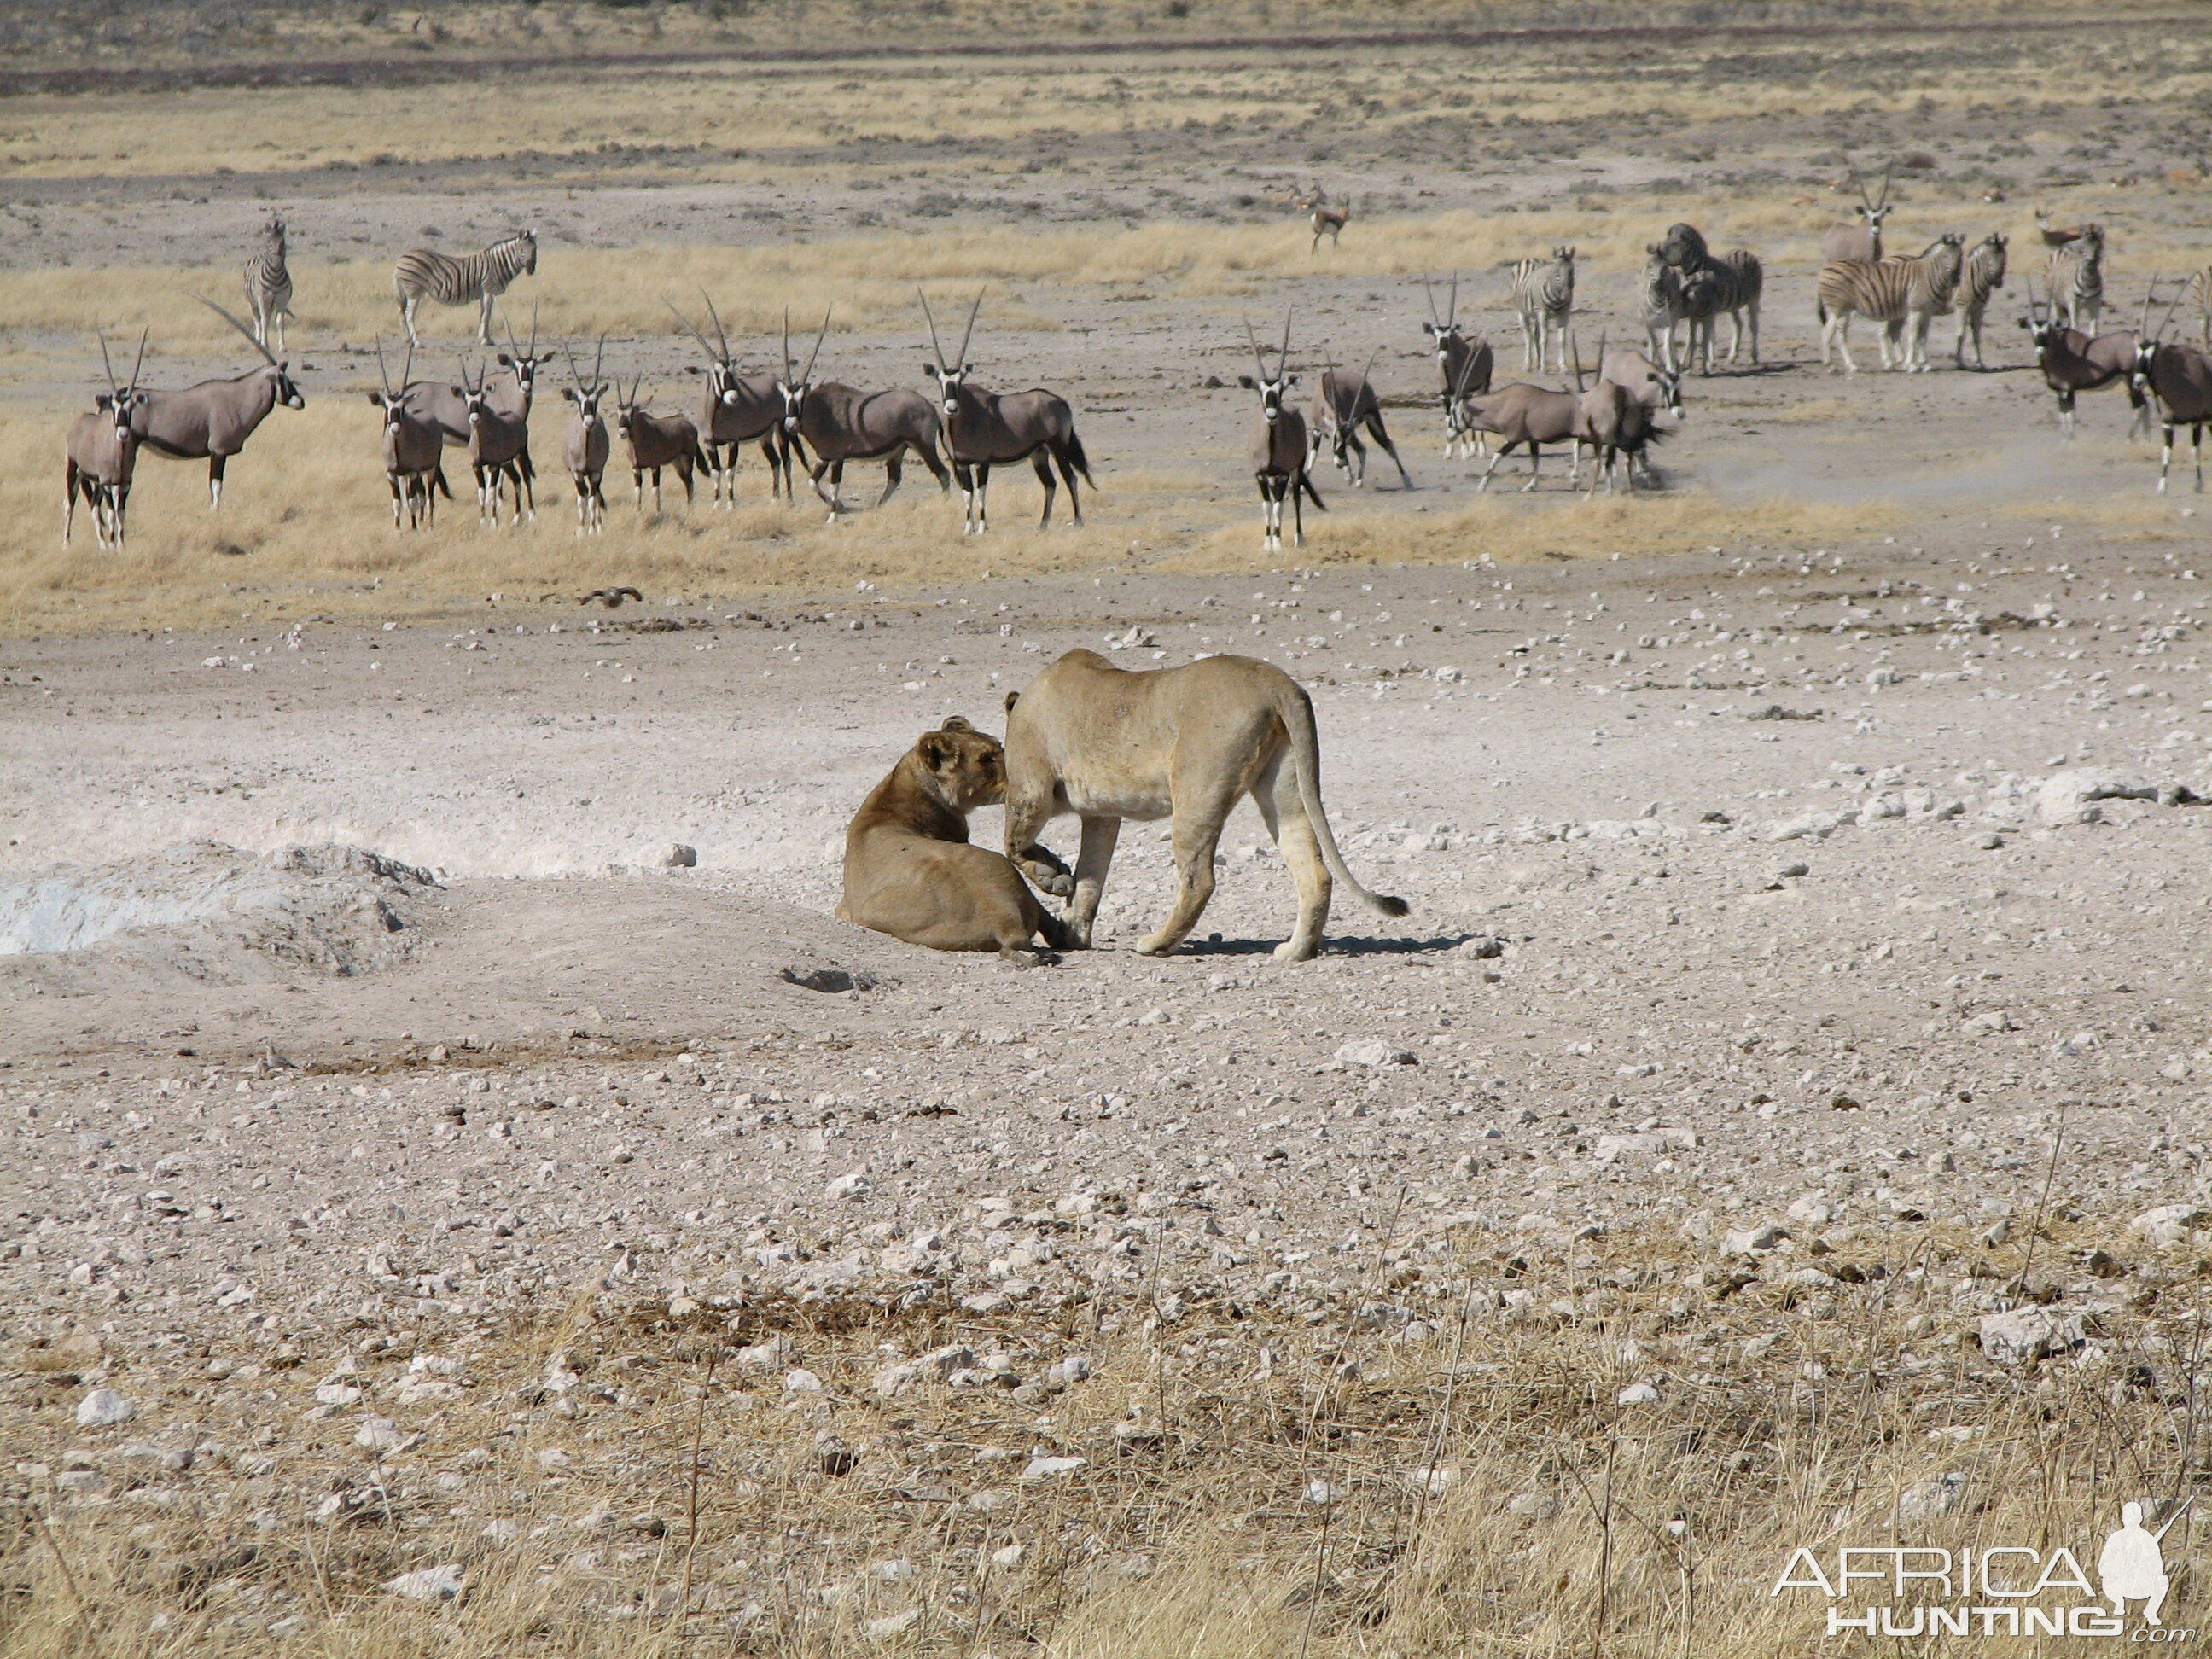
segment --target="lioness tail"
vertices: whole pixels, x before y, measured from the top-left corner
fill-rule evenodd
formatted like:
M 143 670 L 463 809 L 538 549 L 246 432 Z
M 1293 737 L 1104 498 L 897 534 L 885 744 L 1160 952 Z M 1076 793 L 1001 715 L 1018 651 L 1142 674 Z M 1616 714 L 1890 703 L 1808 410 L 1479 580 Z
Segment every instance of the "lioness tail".
M 1277 711 L 1289 735 L 1300 799 L 1325 862 L 1333 877 L 1370 908 L 1386 916 L 1402 917 L 1410 913 L 1404 899 L 1372 891 L 1351 873 L 1335 842 L 1322 801 L 1317 732 L 1310 697 L 1304 689 L 1285 676 L 1276 698 Z

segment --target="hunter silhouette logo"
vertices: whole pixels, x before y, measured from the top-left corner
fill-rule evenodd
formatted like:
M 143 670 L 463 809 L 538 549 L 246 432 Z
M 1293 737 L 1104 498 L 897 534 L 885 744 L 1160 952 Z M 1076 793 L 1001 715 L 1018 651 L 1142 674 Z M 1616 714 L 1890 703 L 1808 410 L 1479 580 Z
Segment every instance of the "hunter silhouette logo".
M 1953 1550 L 1925 1546 L 1839 1547 L 1831 1565 L 1808 1547 L 1793 1550 L 1771 1593 L 1816 1590 L 1826 1600 L 1825 1634 L 1831 1638 L 1849 1632 L 1881 1638 L 2047 1636 L 2128 1640 L 2166 1644 L 2195 1642 L 2199 1632 L 2162 1621 L 2172 1583 L 2162 1551 L 2162 1540 L 2195 1502 L 2192 1497 L 2154 1533 L 2143 1525 L 2144 1504 L 2131 1501 L 2122 1505 L 2119 1528 L 2107 1535 L 2097 1559 L 2094 1586 L 2072 1549 L 1992 1544 Z

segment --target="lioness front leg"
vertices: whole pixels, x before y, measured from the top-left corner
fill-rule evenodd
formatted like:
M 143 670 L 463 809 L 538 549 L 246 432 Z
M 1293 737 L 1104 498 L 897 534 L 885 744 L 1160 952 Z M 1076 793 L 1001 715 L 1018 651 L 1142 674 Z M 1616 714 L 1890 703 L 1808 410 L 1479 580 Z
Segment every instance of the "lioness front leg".
M 1009 785 L 1005 803 L 1005 846 L 1007 857 L 1039 890 L 1063 898 L 1073 892 L 1074 885 L 1065 864 L 1054 854 L 1037 842 L 1036 837 L 1051 817 L 1050 797 L 1038 797 Z
M 1031 842 L 1013 859 L 1018 867 L 1037 890 L 1064 899 L 1073 893 L 1075 884 L 1073 875 L 1068 866 L 1055 854 L 1040 843 Z
M 1095 920 L 1103 896 L 1103 887 L 1118 838 L 1121 820 L 1117 817 L 1085 817 L 1081 821 L 1082 833 L 1075 874 L 1075 890 L 1065 913 L 1065 921 L 1082 948 L 1091 948 Z

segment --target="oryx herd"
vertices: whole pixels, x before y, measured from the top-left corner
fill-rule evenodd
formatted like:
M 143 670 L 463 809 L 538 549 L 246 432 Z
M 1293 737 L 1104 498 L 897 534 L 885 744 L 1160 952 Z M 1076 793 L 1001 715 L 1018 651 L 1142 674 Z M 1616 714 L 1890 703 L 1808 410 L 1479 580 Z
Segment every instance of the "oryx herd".
M 985 534 L 991 470 L 1029 461 L 1043 490 L 1042 529 L 1065 484 L 1073 524 L 1083 524 L 1081 485 L 1096 485 L 1069 401 L 1043 387 L 1004 393 L 983 386 L 969 355 L 985 295 L 976 294 L 957 352 L 945 354 L 927 296 L 917 291 L 930 392 L 816 378 L 834 315 L 827 308 L 802 363 L 785 313 L 780 352 L 748 368 L 703 289 L 708 332 L 671 301 L 666 308 L 701 353 L 696 412 L 656 410 L 643 373 L 609 381 L 603 333 L 588 377 L 567 344 L 562 460 L 574 483 L 579 537 L 605 530 L 605 474 L 621 445 L 641 512 L 649 477 L 656 514 L 670 473 L 690 504 L 702 474 L 716 507 L 735 507 L 740 456 L 750 445 L 768 465 L 770 498 L 791 502 L 799 468 L 835 523 L 856 510 L 842 492 L 848 462 L 882 463 L 881 507 L 900 487 L 909 455 L 963 498 L 963 534 Z M 1443 289 L 1423 277 L 1446 458 L 1489 457 L 1479 489 L 1515 448 L 1526 449 L 1532 490 L 1546 447 L 1569 448 L 1571 485 L 1591 451 L 1590 491 L 1650 478 L 1661 412 L 1681 418 L 1683 378 L 1693 364 L 1711 375 L 1717 321 L 1731 322 L 1727 362 L 1758 367 L 1765 268 L 1747 248 L 1716 255 L 1695 226 L 1678 222 L 1651 244 L 1632 301 L 1643 348 L 1599 341 L 1590 377 L 1575 331 L 1577 250 L 1565 244 L 1508 266 L 1506 298 L 1521 334 L 1523 372 L 1573 374 L 1572 388 L 1494 383 L 1495 348 L 1460 319 L 1460 276 Z M 477 308 L 477 342 L 490 350 L 497 299 L 538 264 L 536 234 L 526 229 L 465 257 L 413 249 L 396 262 L 392 288 L 407 339 L 396 384 L 380 338 L 375 343 L 381 453 L 396 530 L 430 529 L 449 449 L 465 451 L 482 525 L 535 518 L 530 426 L 538 372 L 557 359 L 540 344 L 535 305 L 526 345 L 509 326 L 492 363 L 459 362 L 456 380 L 414 380 L 421 300 Z M 243 374 L 169 392 L 143 387 L 144 335 L 129 380 L 118 383 L 104 335 L 100 341 L 106 388 L 67 432 L 64 542 L 80 501 L 92 510 L 100 546 L 120 548 L 137 455 L 208 459 L 210 508 L 220 507 L 226 466 L 276 405 L 305 406 L 281 354 L 294 295 L 283 220 L 270 219 L 243 269 L 252 325 L 203 298 L 263 360 Z M 2028 337 L 2069 438 L 2079 392 L 2122 384 L 2142 425 L 2156 404 L 2164 433 L 2158 489 L 2166 489 L 2176 429 L 2189 427 L 2202 489 L 2201 433 L 2212 420 L 2212 266 L 2181 275 L 2154 329 L 2162 276 L 2154 275 L 2135 329 L 2094 333 L 2106 296 L 2103 226 L 2056 227 L 2037 212 L 2044 269 L 2026 277 Z M 1954 315 L 1954 364 L 1984 368 L 1983 321 L 2007 278 L 2008 236 L 1942 233 L 1915 253 L 1886 252 L 1892 175 L 1872 195 L 1853 170 L 1855 217 L 1828 229 L 1812 295 L 1824 365 L 1856 374 L 1848 331 L 1855 317 L 1880 325 L 1882 367 L 1926 373 L 1933 319 Z M 1370 441 L 1389 459 L 1403 489 L 1415 487 L 1386 425 L 1374 354 L 1356 371 L 1324 349 L 1309 409 L 1291 403 L 1293 320 L 1288 314 L 1272 362 L 1246 323 L 1255 371 L 1240 382 L 1260 398 L 1249 447 L 1268 550 L 1281 546 L 1285 505 L 1302 545 L 1304 505 L 1326 510 L 1313 475 L 1324 447 L 1351 488 L 1364 486 Z M 1316 239 L 1340 231 L 1350 210 L 1314 193 L 1298 199 L 1315 216 Z M 2203 344 L 2166 337 L 2185 301 L 2197 307 Z

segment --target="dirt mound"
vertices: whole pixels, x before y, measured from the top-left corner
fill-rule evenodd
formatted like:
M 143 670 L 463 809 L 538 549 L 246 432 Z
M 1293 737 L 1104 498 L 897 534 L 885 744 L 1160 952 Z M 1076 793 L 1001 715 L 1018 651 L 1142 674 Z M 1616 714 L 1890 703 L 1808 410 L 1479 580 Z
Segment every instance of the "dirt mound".
M 116 863 L 60 869 L 0 884 L 0 957 L 68 958 L 128 958 L 143 967 L 167 967 L 194 979 L 261 978 L 274 969 L 349 976 L 386 967 L 412 953 L 420 914 L 438 887 L 430 872 L 358 848 L 329 844 L 285 847 L 263 857 L 215 842 L 198 842 Z

